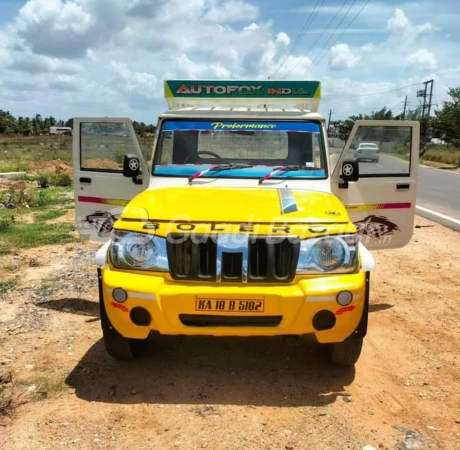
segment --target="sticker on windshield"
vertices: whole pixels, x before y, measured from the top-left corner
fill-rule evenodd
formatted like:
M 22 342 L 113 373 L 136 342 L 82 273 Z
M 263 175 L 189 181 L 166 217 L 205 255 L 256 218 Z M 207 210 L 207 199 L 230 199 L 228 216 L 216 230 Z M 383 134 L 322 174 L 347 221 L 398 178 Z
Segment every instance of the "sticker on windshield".
M 274 122 L 244 121 L 166 121 L 163 126 L 162 132 L 173 131 L 269 131 L 303 132 L 312 133 L 320 133 L 320 125 L 312 122 L 288 122 L 278 121 Z

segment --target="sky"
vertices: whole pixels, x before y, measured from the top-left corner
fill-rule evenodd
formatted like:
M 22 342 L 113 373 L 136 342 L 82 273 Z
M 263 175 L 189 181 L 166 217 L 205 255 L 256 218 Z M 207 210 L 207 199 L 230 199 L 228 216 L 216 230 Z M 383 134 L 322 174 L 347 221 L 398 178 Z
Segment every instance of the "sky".
M 163 94 L 163 79 L 173 79 L 290 80 L 320 80 L 324 89 L 319 111 L 326 116 L 332 111 L 332 119 L 343 119 L 353 114 L 366 113 L 387 106 L 397 113 L 401 113 L 406 94 L 410 110 L 420 105 L 415 92 L 423 88 L 422 81 L 435 79 L 434 103 L 440 106 L 447 98 L 446 89 L 460 85 L 460 2 L 456 0 L 431 1 L 319 0 L 0 0 L 0 109 L 7 110 L 16 116 L 51 115 L 59 119 L 81 116 L 125 116 L 148 123 L 156 123 L 159 114 L 167 109 Z

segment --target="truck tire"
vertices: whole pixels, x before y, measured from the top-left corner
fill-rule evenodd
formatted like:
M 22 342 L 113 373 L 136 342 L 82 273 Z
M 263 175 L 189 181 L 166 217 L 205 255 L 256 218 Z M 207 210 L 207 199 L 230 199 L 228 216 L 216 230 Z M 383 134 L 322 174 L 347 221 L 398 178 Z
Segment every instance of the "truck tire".
M 112 325 L 106 313 L 104 304 L 101 300 L 100 307 L 101 325 L 103 333 L 103 338 L 106 350 L 108 354 L 117 360 L 130 360 L 140 355 L 146 346 L 147 339 L 132 339 L 123 337 Z
M 331 344 L 330 351 L 330 361 L 335 364 L 343 366 L 351 366 L 355 364 L 358 360 L 361 353 L 363 342 L 363 338 L 358 338 L 354 339 L 351 339 L 343 342 Z

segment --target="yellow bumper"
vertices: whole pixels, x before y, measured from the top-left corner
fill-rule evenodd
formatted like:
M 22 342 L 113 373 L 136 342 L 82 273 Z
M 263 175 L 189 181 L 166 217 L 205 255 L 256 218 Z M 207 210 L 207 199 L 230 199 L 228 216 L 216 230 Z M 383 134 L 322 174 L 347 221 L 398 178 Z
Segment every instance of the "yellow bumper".
M 320 343 L 340 342 L 347 338 L 357 327 L 363 313 L 365 301 L 365 272 L 353 274 L 311 278 L 298 280 L 295 284 L 277 285 L 270 285 L 215 283 L 207 285 L 197 283 L 172 281 L 163 277 L 117 271 L 108 267 L 102 270 L 102 289 L 104 302 L 107 314 L 113 326 L 124 336 L 130 338 L 146 338 L 152 329 L 162 334 L 171 335 L 255 336 L 295 335 L 314 334 Z M 183 324 L 183 315 L 243 317 L 280 317 L 279 326 L 191 326 Z M 197 302 L 201 299 L 237 300 L 264 300 L 264 312 L 220 312 L 197 311 Z M 335 316 L 335 324 L 330 330 L 316 331 L 313 325 L 313 318 L 318 312 L 327 310 Z M 145 308 L 152 316 L 151 326 L 138 326 L 132 322 L 130 312 L 135 307 Z M 343 290 L 349 290 L 353 295 L 353 301 L 347 307 L 341 307 L 336 301 L 336 295 Z M 128 294 L 128 298 L 122 305 L 113 301 L 112 292 L 114 288 L 123 288 Z

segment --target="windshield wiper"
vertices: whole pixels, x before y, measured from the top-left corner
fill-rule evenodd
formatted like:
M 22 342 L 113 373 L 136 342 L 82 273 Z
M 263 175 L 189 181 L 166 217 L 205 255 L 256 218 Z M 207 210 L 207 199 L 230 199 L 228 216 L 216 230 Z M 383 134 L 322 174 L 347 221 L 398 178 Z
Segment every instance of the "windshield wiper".
M 270 173 L 259 179 L 259 184 L 261 184 L 265 181 L 280 173 L 284 173 L 292 171 L 304 171 L 317 170 L 321 170 L 321 168 L 302 165 L 287 165 L 289 166 L 284 166 L 278 167 L 274 169 Z
M 253 165 L 245 164 L 237 164 L 227 163 L 225 164 L 217 164 L 213 165 L 206 169 L 193 175 L 188 178 L 190 185 L 196 179 L 197 179 L 206 174 L 209 172 L 215 172 L 215 173 L 227 170 L 241 169 L 254 167 Z

